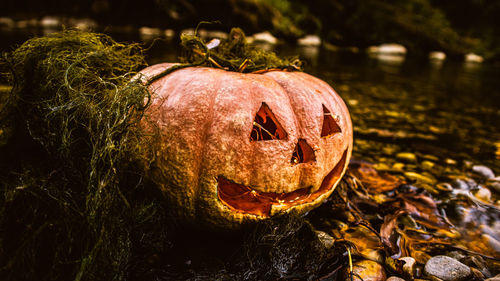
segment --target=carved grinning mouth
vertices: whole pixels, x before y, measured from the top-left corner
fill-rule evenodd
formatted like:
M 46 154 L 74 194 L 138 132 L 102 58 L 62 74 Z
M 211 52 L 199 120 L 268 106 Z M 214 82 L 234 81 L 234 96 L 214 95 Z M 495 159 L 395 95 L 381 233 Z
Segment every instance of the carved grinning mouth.
M 217 176 L 218 188 L 218 197 L 224 204 L 235 211 L 245 213 L 257 215 L 265 217 L 269 217 L 273 205 L 284 205 L 290 207 L 315 201 L 321 195 L 331 190 L 341 175 L 346 163 L 347 153 L 348 149 L 346 149 L 341 159 L 336 165 L 325 177 L 320 187 L 317 191 L 311 193 L 309 187 L 299 189 L 292 192 L 286 193 L 261 192 L 244 185 L 235 183 L 222 176 Z

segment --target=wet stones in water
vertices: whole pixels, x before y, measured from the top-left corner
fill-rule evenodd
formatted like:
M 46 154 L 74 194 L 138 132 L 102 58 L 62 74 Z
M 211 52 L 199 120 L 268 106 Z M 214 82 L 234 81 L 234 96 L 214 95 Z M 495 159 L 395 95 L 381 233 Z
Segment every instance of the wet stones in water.
M 482 234 L 481 237 L 486 243 L 488 245 L 497 252 L 500 252 L 500 241 L 499 241 L 494 237 L 492 235 L 486 234 Z
M 401 152 L 396 155 L 396 158 L 400 161 L 408 163 L 413 163 L 417 162 L 417 158 L 415 154 L 408 152 Z
M 335 242 L 335 239 L 331 236 L 325 232 L 321 231 L 315 231 L 316 234 L 319 240 L 326 249 L 328 249 L 332 248 Z
M 477 174 L 483 177 L 483 178 L 490 179 L 494 178 L 495 176 L 494 172 L 488 167 L 481 165 L 476 165 L 472 167 L 472 171 Z
M 435 183 L 436 180 L 430 177 L 430 176 L 431 175 L 427 176 L 413 172 L 405 172 L 404 175 L 408 179 L 423 183 L 431 184 Z
M 471 275 L 471 271 L 469 267 L 458 261 L 450 257 L 446 256 L 435 256 L 428 260 L 425 266 L 424 270 L 427 275 L 434 276 L 441 279 L 445 281 L 457 281 L 466 280 Z
M 405 263 L 403 266 L 403 272 L 409 276 L 413 278 L 415 272 L 416 260 L 412 257 L 403 257 L 398 260 L 401 260 L 405 262 Z
M 399 277 L 393 276 L 389 277 L 386 281 L 404 281 L 406 280 Z
M 477 199 L 484 202 L 489 203 L 491 200 L 491 191 L 487 188 L 482 187 L 474 194 Z
M 497 178 L 490 179 L 487 183 L 487 187 L 488 187 L 494 191 L 494 192 L 499 193 L 500 193 L 500 177 L 495 177 Z
M 458 189 L 467 190 L 469 190 L 477 187 L 477 183 L 473 180 L 468 178 L 455 178 L 453 182 L 453 186 Z
M 384 268 L 378 263 L 373 261 L 367 260 L 357 261 L 353 266 L 353 281 L 382 281 L 386 280 L 386 274 Z M 344 273 L 344 280 L 351 280 L 349 274 L 346 269 Z
M 433 169 L 435 165 L 434 162 L 428 161 L 429 160 L 425 160 L 423 161 L 422 161 L 421 165 L 422 169 L 427 170 L 431 170 Z

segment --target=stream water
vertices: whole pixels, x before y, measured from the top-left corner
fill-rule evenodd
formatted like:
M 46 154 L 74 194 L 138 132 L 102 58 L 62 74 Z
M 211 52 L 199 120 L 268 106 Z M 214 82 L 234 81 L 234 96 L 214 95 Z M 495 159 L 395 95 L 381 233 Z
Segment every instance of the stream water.
M 500 183 L 499 179 L 489 180 L 472 170 L 491 170 L 498 178 L 500 170 L 500 66 L 496 65 L 446 61 L 440 62 L 409 58 L 369 56 L 363 52 L 336 52 L 315 48 L 305 48 L 280 45 L 272 48 L 280 55 L 286 56 L 299 55 L 305 62 L 305 71 L 328 82 L 346 102 L 352 116 L 355 142 L 353 152 L 354 162 L 370 163 L 377 171 L 388 173 L 407 183 L 423 189 L 444 202 L 465 193 L 478 203 L 462 207 L 469 212 L 461 212 L 456 208 L 444 208 L 453 224 L 467 230 L 482 229 L 475 237 L 487 237 L 486 242 L 477 248 L 468 245 L 471 249 L 480 251 L 486 244 L 494 249 L 487 254 L 500 256 L 500 241 L 500 224 L 495 222 L 500 216 L 498 209 L 500 194 Z M 166 61 L 175 61 L 180 51 L 177 43 L 170 41 L 158 41 L 148 50 L 148 60 L 150 64 Z M 8 51 L 35 34 L 29 33 L 5 33 L 0 33 L 0 50 Z M 123 34 L 111 34 L 118 41 L 141 41 L 137 34 Z M 463 190 L 440 198 L 442 191 Z M 491 191 L 491 195 L 477 194 L 484 187 Z

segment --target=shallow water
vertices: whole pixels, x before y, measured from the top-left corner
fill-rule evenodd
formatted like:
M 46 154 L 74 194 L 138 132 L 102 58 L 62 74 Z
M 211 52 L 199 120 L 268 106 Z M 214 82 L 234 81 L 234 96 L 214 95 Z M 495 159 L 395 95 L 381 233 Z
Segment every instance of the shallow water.
M 460 232 L 468 231 L 472 239 L 488 236 L 485 243 L 475 248 L 469 243 L 467 247 L 480 251 L 491 241 L 490 246 L 500 245 L 500 226 L 495 222 L 500 216 L 498 209 L 498 196 L 493 189 L 492 197 L 482 202 L 473 195 L 489 183 L 472 172 L 473 165 L 483 165 L 491 168 L 496 175 L 500 174 L 499 148 L 500 142 L 500 67 L 487 64 L 469 64 L 447 61 L 440 63 L 411 59 L 371 57 L 363 53 L 334 52 L 312 48 L 277 46 L 274 50 L 281 55 L 300 55 L 306 62 L 305 71 L 326 80 L 346 101 L 353 119 L 355 144 L 353 152 L 355 161 L 372 163 L 377 170 L 388 172 L 400 180 L 425 190 L 443 203 L 441 207 Z M 175 41 L 162 41 L 154 44 L 148 52 L 148 61 L 152 64 L 164 61 L 175 61 L 180 51 Z M 6 52 L 30 37 L 34 33 L 0 33 L 0 49 Z M 111 34 L 116 40 L 141 41 L 139 34 Z M 447 203 L 467 196 L 480 201 L 465 205 Z M 435 186 L 446 187 L 447 183 L 457 191 L 444 193 Z M 500 247 L 486 254 L 500 256 Z

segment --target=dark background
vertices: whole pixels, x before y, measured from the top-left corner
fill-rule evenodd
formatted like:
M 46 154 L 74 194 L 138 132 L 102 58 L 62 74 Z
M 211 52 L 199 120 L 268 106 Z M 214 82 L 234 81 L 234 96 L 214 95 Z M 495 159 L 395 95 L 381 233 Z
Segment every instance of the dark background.
M 291 42 L 306 34 L 318 34 L 326 42 L 339 46 L 349 46 L 364 47 L 376 44 L 394 42 L 405 45 L 412 55 L 425 55 L 430 51 L 444 51 L 449 57 L 462 58 L 467 52 L 474 52 L 489 60 L 500 61 L 500 1 L 468 0 L 394 0 L 390 1 L 378 0 L 316 0 L 305 1 L 293 0 L 224 0 L 202 1 L 176 0 L 145 0 L 141 1 L 121 0 L 76 0 L 72 1 L 52 0 L 43 1 L 25 0 L 4 0 L 0 12 L 0 17 L 9 17 L 15 20 L 41 18 L 48 15 L 55 16 L 93 19 L 101 26 L 125 26 L 138 27 L 145 26 L 167 28 L 178 30 L 195 27 L 201 21 L 218 21 L 222 23 L 204 27 L 208 29 L 228 30 L 234 26 L 242 27 L 248 34 L 268 30 L 281 39 Z

